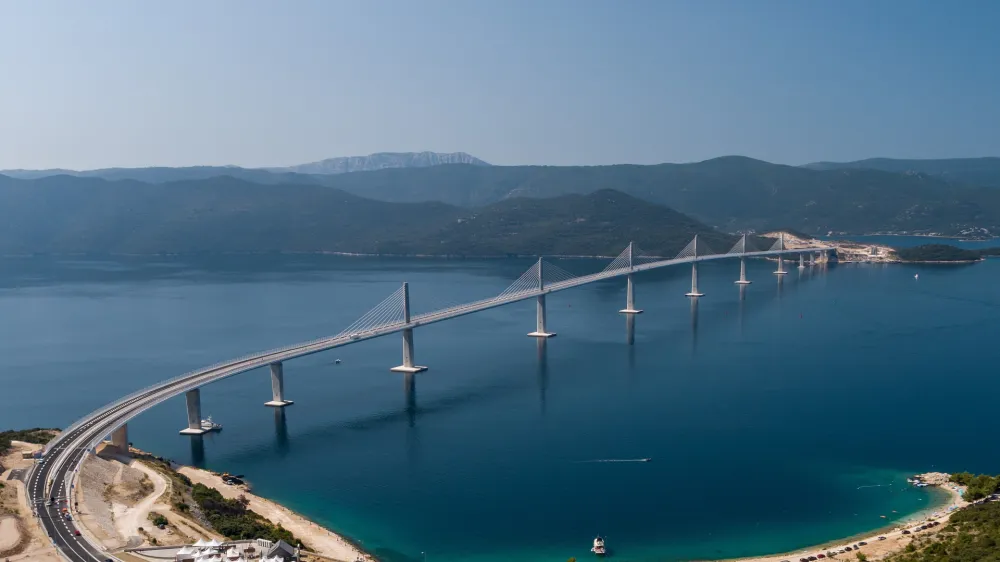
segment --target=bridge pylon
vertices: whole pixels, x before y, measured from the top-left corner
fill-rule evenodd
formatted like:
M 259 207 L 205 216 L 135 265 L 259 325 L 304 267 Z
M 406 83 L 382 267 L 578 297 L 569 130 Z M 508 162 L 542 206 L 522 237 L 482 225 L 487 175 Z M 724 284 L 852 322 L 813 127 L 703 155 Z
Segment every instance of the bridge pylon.
M 698 288 L 698 262 L 694 261 L 692 265 L 691 290 L 684 296 L 695 298 L 704 296 L 704 293 L 701 293 Z M 691 245 L 693 256 L 697 261 L 698 255 L 698 237 L 696 234 Z
M 804 254 L 800 253 L 799 256 L 799 260 L 798 269 L 802 270 L 803 269 L 805 268 Z
M 734 283 L 740 285 L 748 285 L 752 283 L 751 281 L 747 280 L 746 275 L 745 255 L 747 248 L 747 235 L 744 233 L 741 239 L 734 247 L 729 253 L 732 254 L 736 253 L 740 254 L 740 278 Z
M 692 272 L 691 289 L 685 296 L 696 298 L 699 297 L 704 296 L 704 293 L 701 293 L 698 288 L 698 262 L 692 262 Z
M 773 272 L 776 275 L 786 275 L 788 272 L 784 269 L 784 265 L 783 254 L 778 254 L 777 258 L 778 262 L 778 266 L 777 270 Z M 780 251 L 784 251 L 786 249 L 784 243 L 784 233 L 780 232 L 778 242 L 772 248 Z
M 544 288 L 543 261 L 540 257 L 537 263 L 538 289 L 541 293 L 537 296 L 536 303 L 536 330 L 526 335 L 531 337 L 544 338 L 554 337 L 556 333 L 546 331 L 546 306 Z
M 414 365 L 414 355 L 413 332 L 412 327 L 407 327 L 402 330 L 403 348 L 403 364 L 389 369 L 394 372 L 410 373 L 411 374 L 426 371 L 429 367 Z M 402 289 L 403 323 L 406 327 L 410 325 L 410 312 L 408 283 L 404 282 Z
M 266 406 L 275 407 L 284 407 L 293 404 L 293 401 L 284 399 L 283 372 L 283 366 L 282 362 L 276 362 L 269 365 L 272 385 L 272 400 L 265 403 Z
M 644 311 L 640 309 L 636 309 L 634 297 L 634 284 L 632 270 L 634 269 L 633 256 L 633 244 L 631 241 L 627 249 L 627 256 L 629 272 L 626 277 L 627 284 L 626 303 L 626 308 L 621 310 L 618 312 L 625 314 L 638 314 Z
M 179 433 L 183 435 L 203 435 L 209 431 L 202 427 L 202 423 L 200 395 L 200 389 L 196 388 L 186 392 L 186 398 L 188 426 Z

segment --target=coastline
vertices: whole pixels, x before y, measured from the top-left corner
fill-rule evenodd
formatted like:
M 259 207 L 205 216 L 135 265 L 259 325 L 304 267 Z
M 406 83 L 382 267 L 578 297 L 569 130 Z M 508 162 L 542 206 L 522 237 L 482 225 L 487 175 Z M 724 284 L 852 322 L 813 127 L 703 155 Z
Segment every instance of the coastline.
M 940 493 L 940 500 L 912 514 L 894 522 L 849 536 L 783 552 L 758 556 L 722 559 L 717 562 L 793 562 L 798 559 L 820 554 L 832 558 L 828 553 L 837 551 L 847 545 L 857 545 L 862 541 L 868 543 L 848 553 L 835 554 L 839 557 L 855 558 L 855 553 L 862 553 L 870 560 L 881 560 L 890 555 L 903 551 L 917 536 L 924 537 L 932 535 L 939 531 L 954 512 L 969 504 L 962 499 L 963 487 L 948 482 L 941 485 L 934 485 L 932 491 Z M 905 529 L 912 529 L 921 523 L 933 520 L 942 523 L 930 529 L 905 535 L 901 532 Z M 885 540 L 877 540 L 881 536 L 885 536 Z
M 227 499 L 233 499 L 243 495 L 249 500 L 248 508 L 274 524 L 282 526 L 304 542 L 307 549 L 326 558 L 348 562 L 354 562 L 359 559 L 375 562 L 376 558 L 360 546 L 358 542 L 318 524 L 304 516 L 268 499 L 247 491 L 246 487 L 225 484 L 220 476 L 210 471 L 189 466 L 171 464 L 175 471 L 187 477 L 194 483 L 199 483 L 217 490 Z
M 931 493 L 937 497 L 928 502 L 926 507 L 893 522 L 848 536 L 784 552 L 748 557 L 717 559 L 717 562 L 791 562 L 806 557 L 830 553 L 854 544 L 855 550 L 835 555 L 840 558 L 854 560 L 856 553 L 863 553 L 868 560 L 877 561 L 904 550 L 917 537 L 927 537 L 939 531 L 955 511 L 969 504 L 961 499 L 965 488 L 946 481 L 942 484 L 932 485 Z M 303 540 L 307 549 L 324 558 L 346 562 L 361 560 L 378 562 L 373 553 L 365 551 L 359 542 L 321 525 L 298 513 L 274 501 L 247 491 L 248 486 L 226 485 L 218 474 L 208 470 L 189 466 L 172 464 L 175 470 L 194 481 L 216 489 L 227 498 L 235 498 L 242 495 L 250 500 L 248 507 L 276 525 L 281 525 Z M 931 529 L 916 532 L 915 527 L 930 521 L 939 521 L 939 525 Z M 913 534 L 903 535 L 903 529 L 911 529 Z M 868 544 L 856 546 L 863 541 Z M 885 540 L 879 541 L 881 535 Z
M 954 235 L 922 234 L 879 233 L 868 233 L 859 235 L 845 234 L 842 236 L 883 236 L 906 237 L 925 238 L 951 240 L 955 240 L 961 242 L 982 242 L 999 239 L 995 236 L 987 237 L 976 237 L 970 238 Z

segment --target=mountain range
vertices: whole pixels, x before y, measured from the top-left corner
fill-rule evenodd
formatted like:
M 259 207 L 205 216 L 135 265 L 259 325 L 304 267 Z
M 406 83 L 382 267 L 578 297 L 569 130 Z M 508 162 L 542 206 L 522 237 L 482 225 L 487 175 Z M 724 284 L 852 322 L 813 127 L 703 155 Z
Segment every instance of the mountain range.
M 718 232 L 681 213 L 610 190 L 544 199 L 513 198 L 474 209 L 462 208 L 438 202 L 396 203 L 371 200 L 320 185 L 261 185 L 227 176 L 158 184 L 60 176 L 28 180 L 0 176 L 0 255 L 49 254 L 193 254 L 202 253 L 333 252 L 414 255 L 489 256 L 524 255 L 617 255 L 631 240 L 656 255 L 674 256 L 697 233 L 710 248 L 726 252 L 736 240 L 736 236 Z
M 452 164 L 464 164 L 489 167 L 489 164 L 464 152 L 449 153 L 424 152 L 416 153 L 376 153 L 365 156 L 339 157 L 287 167 L 247 168 L 232 166 L 149 167 L 139 168 L 108 168 L 82 171 L 65 169 L 28 170 L 24 169 L 0 170 L 0 174 L 21 179 L 33 179 L 58 175 L 67 175 L 79 177 L 94 177 L 113 180 L 128 179 L 152 183 L 199 179 L 221 176 L 230 176 L 258 183 L 270 184 L 298 182 L 303 183 L 315 183 L 316 179 L 297 177 L 304 175 L 327 175 L 397 168 L 416 168 Z
M 377 153 L 366 156 L 344 157 L 331 158 L 309 163 L 287 167 L 269 168 L 264 169 L 274 172 L 291 172 L 303 174 L 336 174 L 394 168 L 410 168 L 436 166 L 447 164 L 465 164 L 483 166 L 488 166 L 488 163 L 463 152 L 451 153 L 425 152 L 415 153 Z
M 288 168 L 252 169 L 235 167 L 117 168 L 59 174 L 60 170 L 4 172 L 19 179 L 46 179 L 45 185 L 98 190 L 99 180 L 127 181 L 142 193 L 148 192 L 140 185 L 161 184 L 177 188 L 195 182 L 228 177 L 258 198 L 265 195 L 255 187 L 266 186 L 275 192 L 266 195 L 280 199 L 291 186 L 327 189 L 387 203 L 443 203 L 450 207 L 480 209 L 512 199 L 559 197 L 574 194 L 584 195 L 610 189 L 649 203 L 669 207 L 723 232 L 756 231 L 785 226 L 808 234 L 893 232 L 897 233 L 988 236 L 1000 230 L 1000 190 L 990 182 L 994 169 L 1000 178 L 1000 159 L 906 160 L 877 159 L 844 163 L 817 163 L 799 167 L 774 164 L 735 155 L 686 164 L 586 166 L 492 166 L 465 154 L 405 153 L 330 160 Z M 357 167 L 383 167 L 368 171 L 333 173 Z M 475 163 L 433 164 L 437 162 L 467 160 Z M 332 173 L 300 173 L 310 169 L 328 170 Z
M 871 169 L 898 173 L 931 175 L 952 182 L 990 187 L 1000 187 L 1000 157 L 982 157 L 980 158 L 924 159 L 920 160 L 904 159 L 874 158 L 849 162 L 818 162 L 805 165 L 804 167 L 817 170 L 858 169 Z

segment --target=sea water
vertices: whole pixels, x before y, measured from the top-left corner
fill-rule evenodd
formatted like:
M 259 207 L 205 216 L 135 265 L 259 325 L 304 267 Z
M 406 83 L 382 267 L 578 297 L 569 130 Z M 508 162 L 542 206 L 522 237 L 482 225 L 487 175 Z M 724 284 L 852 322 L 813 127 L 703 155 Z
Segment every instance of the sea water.
M 548 296 L 548 328 L 559 335 L 544 343 L 524 335 L 535 328 L 533 299 L 415 330 L 416 363 L 431 367 L 410 385 L 387 369 L 402 362 L 399 334 L 288 362 L 284 365 L 286 394 L 295 404 L 283 410 L 264 407 L 271 394 L 268 369 L 252 371 L 202 388 L 203 412 L 224 425 L 223 431 L 199 440 L 177 434 L 186 422 L 183 397 L 168 400 L 129 423 L 133 444 L 177 461 L 244 475 L 259 493 L 351 537 L 386 560 L 561 560 L 586 557 L 594 535 L 605 535 L 613 558 L 636 561 L 723 558 L 787 551 L 891 524 L 941 499 L 931 491 L 906 486 L 905 476 L 922 470 L 1000 472 L 1000 452 L 986 440 L 995 423 L 991 401 L 1000 391 L 995 336 L 1000 326 L 1000 261 L 961 266 L 842 265 L 791 270 L 779 283 L 773 262 L 750 260 L 747 273 L 753 283 L 740 295 L 737 261 L 706 262 L 700 269 L 701 300 L 687 299 L 691 271 L 681 266 L 636 275 L 636 304 L 646 311 L 627 324 L 624 279 L 609 280 Z M 10 258 L 0 259 L 0 343 L 3 427 L 64 426 L 98 406 L 138 388 L 228 358 L 339 332 L 408 280 L 415 314 L 498 294 L 532 264 L 530 260 L 435 260 L 292 256 L 104 259 Z M 574 274 L 601 270 L 602 261 L 559 261 Z M 597 464 L 583 460 L 651 458 L 650 462 Z

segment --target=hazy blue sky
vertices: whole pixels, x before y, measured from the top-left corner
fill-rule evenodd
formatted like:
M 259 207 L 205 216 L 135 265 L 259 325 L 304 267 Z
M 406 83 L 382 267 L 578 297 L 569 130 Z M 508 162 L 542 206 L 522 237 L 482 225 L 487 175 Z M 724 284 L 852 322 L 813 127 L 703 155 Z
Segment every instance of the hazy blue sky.
M 789 164 L 879 156 L 932 157 L 1000 155 L 1000 2 L 889 0 L 690 1 L 482 0 L 418 1 L 176 1 L 65 2 L 0 0 L 0 168 L 91 167 L 205 164 L 280 165 L 381 151 L 465 151 L 497 164 L 580 164 L 685 162 L 734 153 Z

